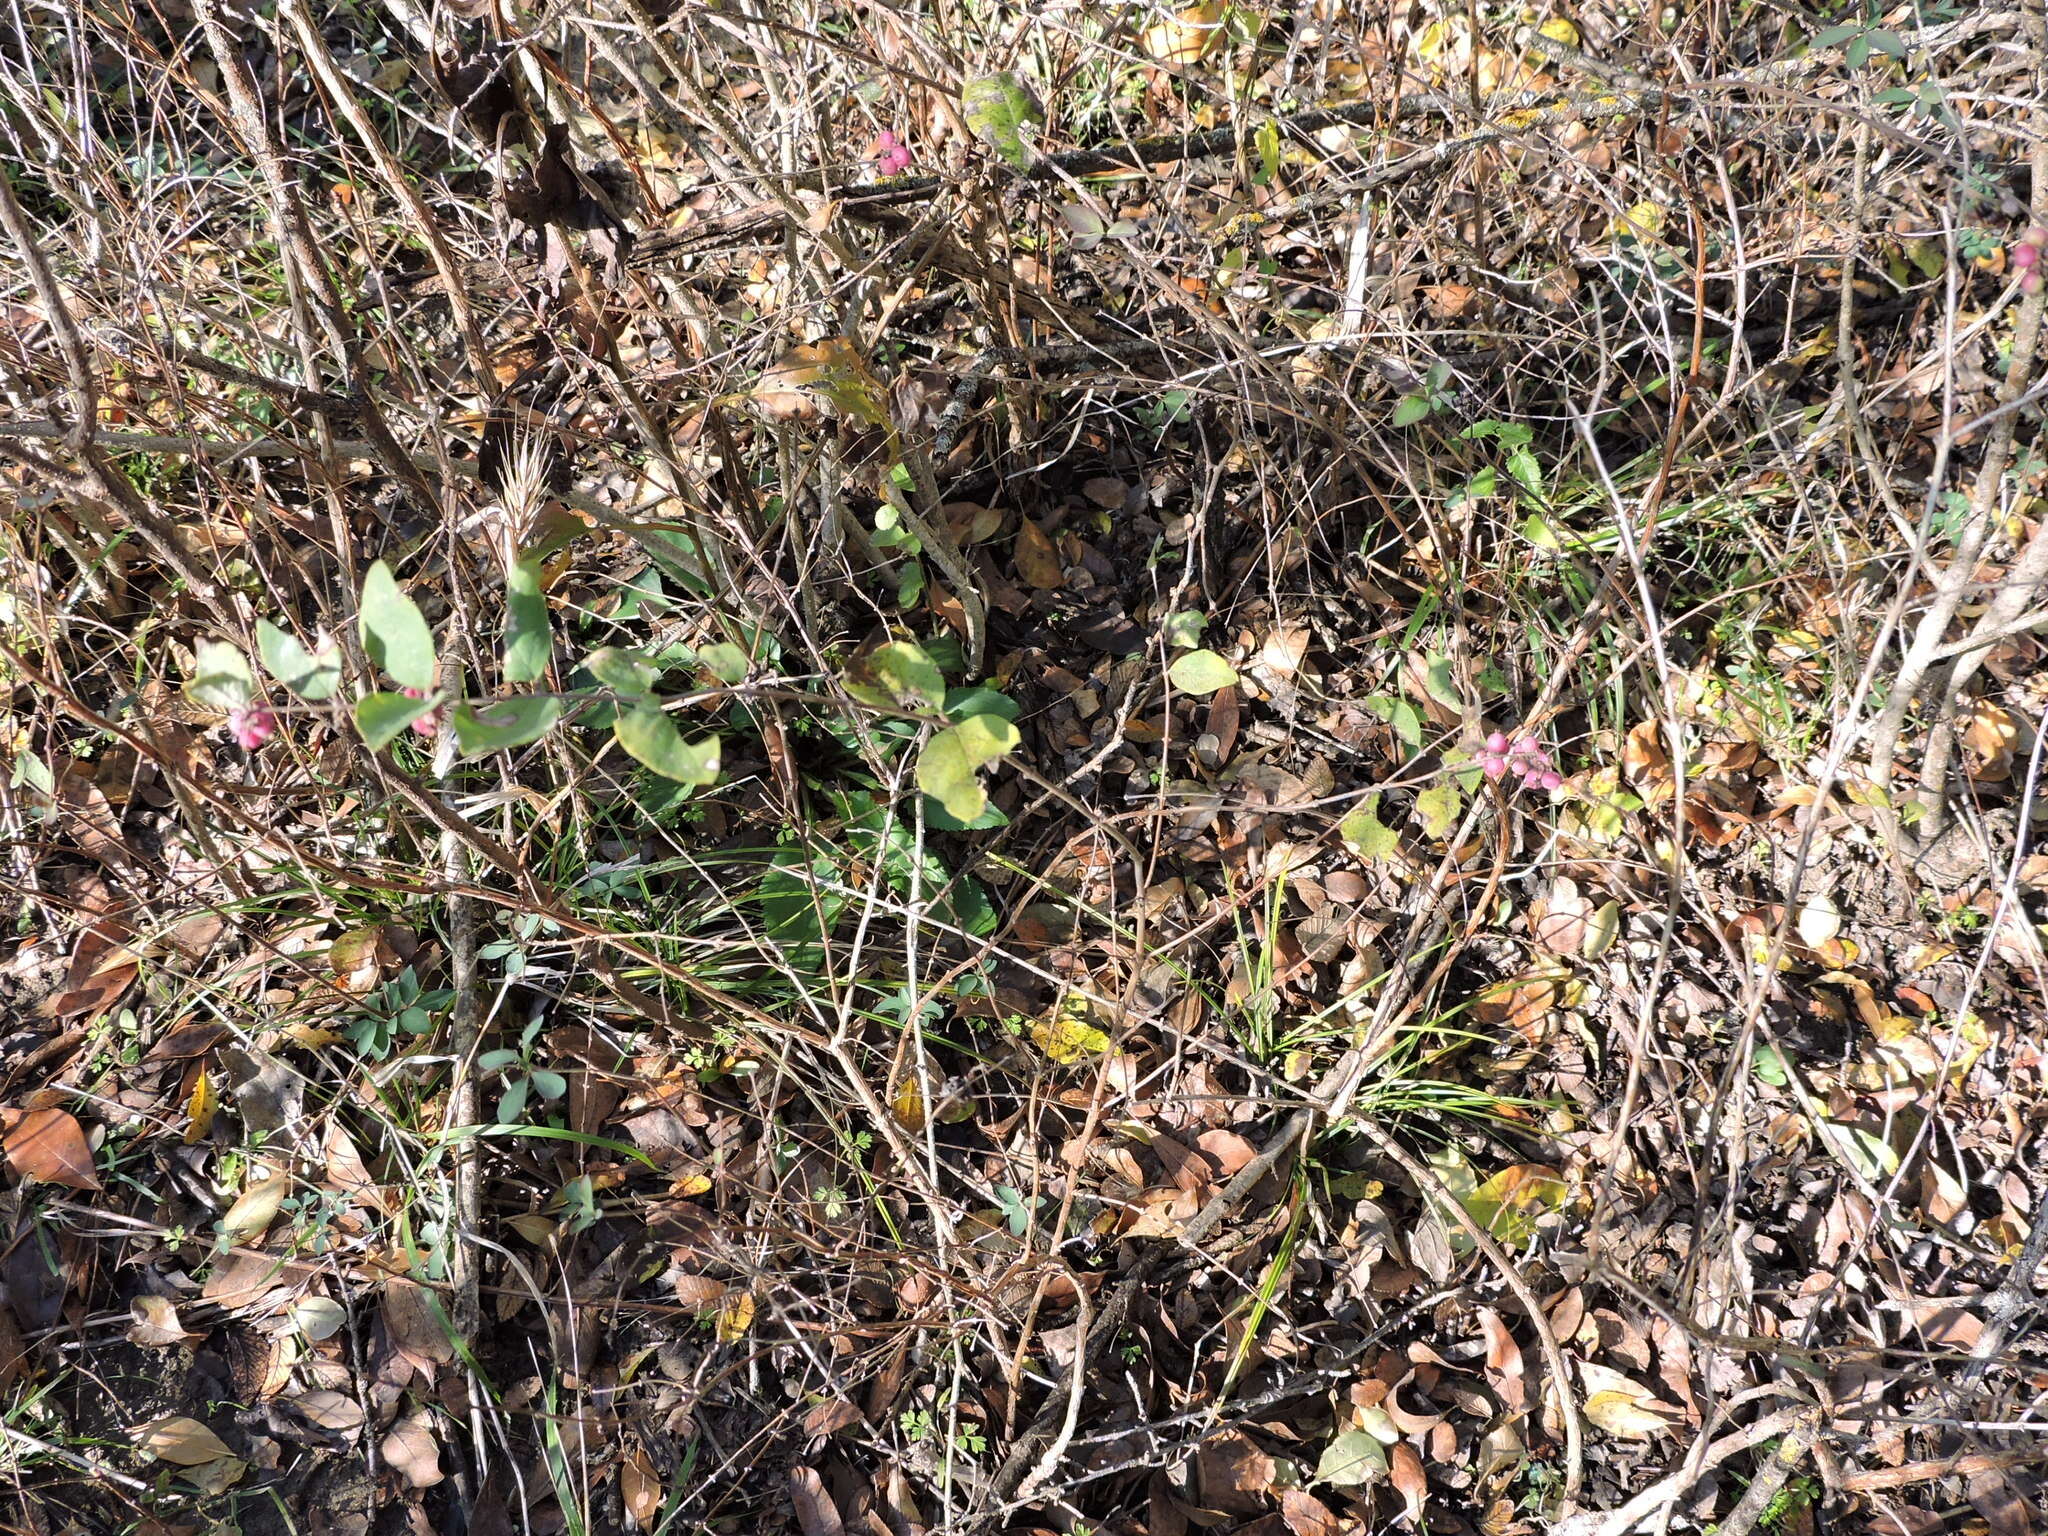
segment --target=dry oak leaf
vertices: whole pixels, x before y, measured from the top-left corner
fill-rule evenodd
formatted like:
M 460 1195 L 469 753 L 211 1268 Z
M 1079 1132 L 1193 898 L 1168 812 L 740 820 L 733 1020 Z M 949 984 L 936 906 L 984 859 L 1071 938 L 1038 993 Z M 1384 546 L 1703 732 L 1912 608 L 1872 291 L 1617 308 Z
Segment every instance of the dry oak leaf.
M 5 1135 L 4 1148 L 9 1163 L 24 1179 L 35 1179 L 78 1190 L 96 1191 L 102 1188 L 93 1170 L 92 1156 L 83 1128 L 73 1115 L 59 1109 L 38 1109 L 24 1114 Z

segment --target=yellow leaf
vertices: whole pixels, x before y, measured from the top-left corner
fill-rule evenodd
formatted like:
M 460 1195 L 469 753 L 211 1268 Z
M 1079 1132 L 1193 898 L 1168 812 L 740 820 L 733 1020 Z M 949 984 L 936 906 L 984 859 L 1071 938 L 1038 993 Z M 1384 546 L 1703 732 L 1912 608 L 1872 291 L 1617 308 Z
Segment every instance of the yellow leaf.
M 188 1122 L 183 1137 L 183 1143 L 188 1146 L 196 1144 L 208 1135 L 219 1107 L 220 1100 L 208 1072 L 202 1068 L 197 1075 L 193 1090 L 185 1107 Z
M 339 1042 L 347 1037 L 339 1032 L 307 1024 L 293 1024 L 283 1029 L 284 1038 L 293 1044 L 310 1049 L 319 1049 Z
M 1088 1009 L 1085 1000 L 1070 994 L 1049 1015 L 1034 1022 L 1031 1027 L 1032 1041 L 1054 1061 L 1064 1065 L 1107 1051 L 1111 1042 L 1107 1035 L 1087 1022 Z
M 892 1114 L 908 1131 L 917 1132 L 923 1130 L 927 1118 L 922 1094 L 916 1076 L 907 1074 L 891 1100 L 890 1106 Z
M 1195 63 L 1216 46 L 1223 36 L 1224 5 L 1221 0 L 1202 0 L 1147 28 L 1141 38 L 1144 53 L 1162 65 L 1181 66 Z
M 756 1304 L 750 1293 L 740 1291 L 730 1296 L 718 1313 L 715 1328 L 719 1342 L 728 1344 L 737 1343 L 748 1333 L 755 1318 Z
M 1563 17 L 1552 17 L 1544 22 L 1538 29 L 1540 35 L 1574 48 L 1580 45 L 1581 35 L 1577 27 L 1569 20 Z
M 1665 211 L 1659 204 L 1645 200 L 1637 203 L 1615 220 L 1611 228 L 1613 238 L 1631 237 L 1639 241 L 1651 241 L 1660 237 L 1665 221 Z

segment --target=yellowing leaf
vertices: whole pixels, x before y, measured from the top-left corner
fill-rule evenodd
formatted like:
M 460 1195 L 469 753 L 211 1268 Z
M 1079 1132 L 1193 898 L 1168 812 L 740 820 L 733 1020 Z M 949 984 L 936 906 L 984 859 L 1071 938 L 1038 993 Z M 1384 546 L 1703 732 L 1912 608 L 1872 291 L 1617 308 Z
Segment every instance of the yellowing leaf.
M 739 1342 L 749 1331 L 755 1318 L 756 1302 L 750 1293 L 742 1291 L 732 1294 L 720 1309 L 715 1324 L 715 1331 L 719 1342 L 730 1344 Z
M 1035 1044 L 1056 1063 L 1064 1065 L 1107 1051 L 1111 1043 L 1107 1035 L 1087 1022 L 1087 1005 L 1083 999 L 1069 994 L 1049 1015 L 1034 1022 L 1031 1027 L 1031 1036 Z
M 1649 1390 L 1618 1370 L 1582 1361 L 1577 1366 L 1586 1395 L 1584 1411 L 1587 1418 L 1607 1432 L 1624 1438 L 1645 1439 L 1657 1434 L 1670 1432 L 1678 1416 L 1676 1411 L 1657 1401 Z
M 887 429 L 886 389 L 851 342 L 843 337 L 829 337 L 811 345 L 794 347 L 763 375 L 754 394 L 766 404 L 800 390 L 829 402 L 839 413 L 870 426 Z
M 1001 759 L 1020 745 L 1021 737 L 1015 725 L 998 714 L 976 714 L 934 735 L 921 750 L 916 767 L 918 787 L 942 804 L 949 815 L 962 822 L 973 822 L 987 808 L 987 797 L 978 780 L 978 770 Z
M 1380 796 L 1375 794 L 1368 797 L 1343 818 L 1339 825 L 1339 835 L 1355 855 L 1367 862 L 1378 862 L 1394 858 L 1399 853 L 1399 838 L 1397 833 L 1382 822 L 1377 814 Z
M 187 1123 L 182 1140 L 185 1145 L 193 1145 L 204 1139 L 209 1133 L 220 1103 L 219 1097 L 208 1072 L 202 1068 L 197 1075 L 192 1092 L 185 1107 Z
M 1174 660 L 1168 670 L 1169 679 L 1178 690 L 1194 695 L 1208 695 L 1236 685 L 1239 680 L 1238 674 L 1225 658 L 1211 650 L 1188 651 Z
M 1448 779 L 1416 794 L 1415 809 L 1426 835 L 1432 839 L 1446 838 L 1457 825 L 1463 804 L 1463 798 L 1456 784 Z
M 247 1188 L 230 1207 L 220 1223 L 221 1234 L 232 1244 L 246 1244 L 262 1234 L 277 1215 L 292 1183 L 288 1174 L 280 1173 L 259 1180 Z
M 1579 46 L 1581 38 L 1580 30 L 1569 19 L 1562 17 L 1552 17 L 1544 22 L 1538 29 L 1540 35 L 1574 48 Z
M 1561 1209 L 1569 1197 L 1569 1186 L 1556 1171 L 1542 1165 L 1524 1164 L 1507 1167 L 1483 1182 L 1460 1202 L 1475 1222 L 1508 1247 L 1520 1247 L 1535 1235 L 1540 1216 Z

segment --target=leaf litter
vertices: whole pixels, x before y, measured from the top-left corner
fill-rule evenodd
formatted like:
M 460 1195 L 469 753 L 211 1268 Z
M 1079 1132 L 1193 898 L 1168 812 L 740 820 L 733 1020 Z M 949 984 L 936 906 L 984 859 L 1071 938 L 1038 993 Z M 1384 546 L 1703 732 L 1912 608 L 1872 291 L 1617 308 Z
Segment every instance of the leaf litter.
M 110 439 L 91 498 L 25 450 L 3 470 L 26 521 L 7 542 L 9 825 L 19 922 L 7 959 L 0 1379 L 41 1416 L 15 1474 L 25 1519 L 174 1530 L 280 1507 L 314 1531 L 472 1527 L 538 1529 L 699 1529 L 1590 1530 L 1632 1508 L 1695 1526 L 1934 1531 L 1957 1509 L 2004 1536 L 2039 1503 L 2033 1442 L 2008 1427 L 2044 1368 L 2024 1316 L 2042 1254 L 2039 1085 L 2038 625 L 1982 634 L 1942 721 L 1872 747 L 1856 676 L 1885 603 L 1977 623 L 1976 596 L 2038 563 L 2042 476 L 2023 410 L 2005 449 L 1941 434 L 2023 394 L 2035 269 L 2013 17 L 1732 22 L 1682 74 L 1618 12 L 1511 22 L 1436 9 L 1351 26 L 1201 4 L 1030 34 L 1046 57 L 955 57 L 912 15 L 736 33 L 537 19 L 537 67 L 579 87 L 560 122 L 478 41 L 415 69 L 408 40 L 341 16 L 277 37 L 422 127 L 417 161 L 387 161 L 283 68 L 251 86 L 319 170 L 292 194 L 378 320 L 360 401 L 282 382 L 331 338 L 280 351 L 272 288 L 325 296 L 298 251 L 280 288 L 225 210 L 153 234 L 210 293 L 207 325 L 75 247 L 66 170 L 36 192 L 34 238 L 66 275 L 62 305 L 28 279 L 0 344 L 53 400 L 74 389 L 67 311 Z M 160 22 L 139 20 L 71 83 L 161 68 Z M 792 81 L 826 92 L 849 150 L 798 133 Z M 1956 183 L 1927 134 L 1964 125 L 1989 179 Z M 429 187 L 436 239 L 363 238 Z M 1886 122 L 1881 197 L 1838 120 Z M 1652 347 L 1612 345 L 1653 303 L 1684 311 Z M 1473 137 L 1435 93 L 1458 88 L 1494 125 Z M 1865 497 L 1885 505 L 1932 509 L 1917 544 Z M 1932 339 L 1976 327 L 1937 378 Z M 232 362 L 178 337 L 236 333 Z

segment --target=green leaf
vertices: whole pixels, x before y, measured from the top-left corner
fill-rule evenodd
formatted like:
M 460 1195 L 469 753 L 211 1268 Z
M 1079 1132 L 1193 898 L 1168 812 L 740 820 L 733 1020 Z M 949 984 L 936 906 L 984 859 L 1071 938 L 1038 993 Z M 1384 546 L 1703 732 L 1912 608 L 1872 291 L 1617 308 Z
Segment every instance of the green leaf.
M 1024 140 L 1024 129 L 1044 123 L 1044 112 L 1032 94 L 1010 72 L 1001 72 L 969 82 L 961 93 L 963 115 L 972 132 L 1015 168 L 1029 171 L 1035 159 L 1034 151 Z
M 1238 684 L 1239 676 L 1227 660 L 1217 653 L 1209 650 L 1194 650 L 1178 656 L 1168 669 L 1168 677 L 1175 687 L 1183 692 L 1194 695 L 1208 695 Z
M 190 698 L 213 709 L 232 710 L 247 704 L 256 692 L 254 678 L 246 658 L 237 647 L 220 641 L 202 640 L 196 645 L 193 673 L 182 690 Z
M 928 826 L 935 830 L 955 832 L 988 830 L 1008 826 L 1010 819 L 1006 813 L 992 803 L 987 804 L 977 816 L 964 820 L 951 815 L 941 802 L 929 795 L 920 795 L 920 808 Z
M 1181 610 L 1168 615 L 1164 625 L 1164 635 L 1168 644 L 1177 648 L 1190 648 L 1198 646 L 1208 617 L 1198 610 Z
M 963 823 L 975 820 L 987 806 L 987 799 L 978 779 L 978 770 L 1012 752 L 1020 743 L 1020 735 L 1013 723 L 996 714 L 976 715 L 935 734 L 921 750 L 915 771 L 919 788 L 942 804 L 947 813 Z
M 357 700 L 354 712 L 359 731 L 372 751 L 380 750 L 415 721 L 429 713 L 436 706 L 431 698 L 414 698 L 394 692 L 372 692 Z
M 1399 851 L 1399 834 L 1384 824 L 1378 816 L 1379 794 L 1370 795 L 1339 822 L 1339 835 L 1356 856 L 1368 862 L 1378 862 L 1393 858 Z
M 876 648 L 850 667 L 845 688 L 857 700 L 877 707 L 919 711 L 939 708 L 946 694 L 943 672 L 923 648 L 911 642 L 891 641 Z
M 1424 725 L 1419 711 L 1407 700 L 1385 695 L 1373 695 L 1362 700 L 1367 709 L 1392 726 L 1399 740 L 1412 750 L 1419 749 L 1424 738 Z
M 1281 165 L 1281 147 L 1277 121 L 1267 119 L 1259 124 L 1254 140 L 1260 163 L 1253 176 L 1254 184 L 1263 186 L 1271 183 L 1277 175 Z
M 1768 1045 L 1759 1045 L 1754 1050 L 1752 1058 L 1752 1071 L 1759 1080 L 1770 1086 L 1783 1087 L 1791 1081 L 1784 1060 L 1776 1048 Z
M 388 566 L 381 559 L 373 564 L 364 578 L 359 622 L 366 652 L 372 662 L 405 687 L 428 691 L 436 685 L 436 656 L 431 632 L 415 603 L 403 593 Z
M 1385 1447 L 1364 1429 L 1346 1429 L 1334 1438 L 1321 1454 L 1312 1481 L 1338 1487 L 1357 1487 L 1374 1482 L 1388 1475 L 1389 1464 Z
M 1021 710 L 1017 702 L 994 688 L 980 686 L 971 688 L 958 688 L 949 690 L 944 698 L 943 711 L 949 719 L 959 721 L 978 714 L 998 715 L 1007 720 L 1016 721 Z
M 698 787 L 714 783 L 720 770 L 720 741 L 715 735 L 686 744 L 676 726 L 653 700 L 645 700 L 619 715 L 614 725 L 615 735 L 626 752 L 654 772 L 680 783 Z
M 1832 47 L 1861 32 L 1861 23 L 1850 22 L 1831 26 L 1817 34 L 1813 40 L 1814 46 L 1824 48 Z
M 1431 652 L 1424 656 L 1423 679 L 1425 688 L 1432 698 L 1454 711 L 1462 710 L 1464 701 L 1456 684 L 1454 668 L 1451 658 L 1441 653 Z
M 507 573 L 506 587 L 507 623 L 503 669 L 506 680 L 513 682 L 532 682 L 545 674 L 552 651 L 552 637 L 547 602 L 541 591 L 539 561 L 530 559 L 517 562 Z
M 1432 413 L 1431 401 L 1423 394 L 1411 394 L 1402 397 L 1396 404 L 1392 417 L 1394 427 L 1408 427 L 1423 421 Z
M 751 667 L 751 660 L 744 649 L 728 642 L 718 642 L 700 648 L 697 654 L 697 662 L 720 682 L 729 685 L 736 685 L 744 681 Z
M 1517 447 L 1508 454 L 1507 467 L 1511 476 L 1531 496 L 1539 500 L 1545 499 L 1541 469 L 1533 453 L 1527 447 Z
M 452 724 L 462 756 L 467 758 L 521 746 L 540 738 L 562 714 L 562 701 L 552 697 L 528 696 L 489 702 L 477 706 L 461 705 L 452 711 Z
M 281 684 L 297 696 L 310 702 L 317 702 L 330 697 L 340 681 L 338 649 L 330 642 L 315 653 L 309 653 L 294 636 L 267 620 L 259 620 L 256 625 L 259 650 L 266 670 Z
M 644 657 L 633 651 L 614 647 L 606 647 L 588 654 L 582 666 L 602 685 L 628 697 L 639 697 L 649 694 L 660 674 L 658 669 Z
M 1464 799 L 1456 785 L 1448 781 L 1442 781 L 1417 794 L 1415 808 L 1427 836 L 1433 839 L 1446 838 L 1458 822 Z

